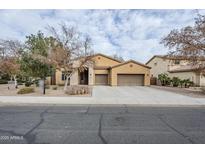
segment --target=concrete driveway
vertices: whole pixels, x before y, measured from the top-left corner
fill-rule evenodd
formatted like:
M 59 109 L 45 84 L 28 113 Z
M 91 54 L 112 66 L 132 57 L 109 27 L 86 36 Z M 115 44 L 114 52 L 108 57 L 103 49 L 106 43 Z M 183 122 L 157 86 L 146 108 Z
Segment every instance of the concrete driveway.
M 186 105 L 195 106 L 205 106 L 205 98 L 195 98 L 175 93 L 157 89 L 149 87 L 137 86 L 130 86 L 128 87 L 124 86 L 120 87 L 100 86 L 94 86 L 93 88 L 93 92 L 92 97 L 81 97 L 77 96 L 65 97 L 55 97 L 33 96 L 0 96 L 0 105 L 6 105 L 14 103 L 15 104 L 106 104 L 117 105 L 121 104 L 130 105 L 149 105 L 158 106 L 156 105 L 164 106 L 162 105 L 168 106 L 166 105 L 173 106 L 188 106 Z
M 187 96 L 157 89 L 149 87 L 139 86 L 120 86 L 116 87 L 104 86 L 95 86 L 93 90 L 93 97 L 96 98 L 96 101 L 101 102 L 103 101 L 104 103 L 115 102 L 118 104 L 168 104 L 172 105 L 197 104 L 205 104 L 205 99 L 203 98 L 194 98 Z

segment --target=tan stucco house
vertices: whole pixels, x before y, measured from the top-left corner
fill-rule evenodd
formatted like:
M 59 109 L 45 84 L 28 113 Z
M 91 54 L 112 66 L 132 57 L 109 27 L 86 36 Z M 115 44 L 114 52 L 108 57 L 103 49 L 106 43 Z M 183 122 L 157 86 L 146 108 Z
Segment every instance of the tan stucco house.
M 96 54 L 91 57 L 91 58 L 94 63 L 88 67 L 88 69 L 83 72 L 76 71 L 71 77 L 69 83 L 71 85 L 101 85 L 120 86 L 145 86 L 150 85 L 150 69 L 152 69 L 148 66 L 133 60 L 131 60 L 123 62 L 103 54 Z M 53 85 L 57 84 L 55 85 L 64 84 L 65 82 L 65 78 L 63 72 L 64 71 L 56 70 L 55 74 L 47 79 L 47 83 Z
M 151 67 L 150 73 L 151 77 L 155 77 L 157 78 L 159 74 L 163 73 L 167 73 L 169 77 L 177 77 L 181 79 L 189 79 L 194 82 L 195 85 L 198 86 L 205 86 L 205 77 L 201 70 L 200 70 L 196 67 L 192 65 L 191 65 L 189 61 L 182 57 L 176 56 L 169 57 L 161 55 L 155 55 L 145 64 Z M 204 60 L 203 58 L 202 60 Z

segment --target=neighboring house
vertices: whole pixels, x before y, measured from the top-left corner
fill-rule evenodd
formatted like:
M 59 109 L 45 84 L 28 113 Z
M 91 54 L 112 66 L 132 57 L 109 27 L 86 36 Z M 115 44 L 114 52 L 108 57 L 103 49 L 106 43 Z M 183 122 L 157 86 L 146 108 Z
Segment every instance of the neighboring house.
M 160 55 L 156 55 L 154 56 L 145 64 L 151 67 L 150 73 L 151 75 L 151 77 L 155 77 L 157 78 L 159 74 L 163 73 L 167 73 L 169 77 L 177 77 L 181 79 L 189 79 L 194 82 L 195 85 L 198 86 L 205 86 L 205 76 L 202 72 L 202 71 L 197 68 L 199 67 L 194 66 L 187 60 L 181 57 L 177 56 L 172 57 L 168 57 Z M 205 60 L 205 59 L 201 59 L 204 60 Z
M 123 62 L 120 61 L 111 57 L 101 54 L 96 54 L 91 57 L 93 64 L 88 67 L 88 69 L 83 72 L 76 71 L 72 76 L 71 76 L 69 85 L 101 85 L 120 86 L 145 86 L 150 85 L 150 67 L 138 62 L 131 60 Z M 57 85 L 66 83 L 65 82 L 65 77 L 63 73 L 63 71 L 57 70 L 56 70 L 55 74 L 47 79 L 48 83 L 53 85 L 57 84 Z

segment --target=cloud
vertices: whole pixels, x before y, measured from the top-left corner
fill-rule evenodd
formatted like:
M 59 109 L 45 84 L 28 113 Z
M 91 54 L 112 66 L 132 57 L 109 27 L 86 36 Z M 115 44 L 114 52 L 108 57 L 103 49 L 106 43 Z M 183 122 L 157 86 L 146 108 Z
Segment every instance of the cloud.
M 46 25 L 51 25 L 57 27 L 59 23 L 65 22 L 67 24 L 76 26 L 82 33 L 90 35 L 93 41 L 93 47 L 95 51 L 111 55 L 116 53 L 122 56 L 126 59 L 134 59 L 144 63 L 152 56 L 156 54 L 166 54 L 167 50 L 159 42 L 162 37 L 169 33 L 172 29 L 194 24 L 194 19 L 197 15 L 198 12 L 204 14 L 205 14 L 205 10 L 1 10 L 0 13 L 0 38 L 7 39 L 17 39 L 24 40 L 26 35 L 38 32 L 36 31 L 41 30 L 47 34 L 49 33 L 45 29 Z

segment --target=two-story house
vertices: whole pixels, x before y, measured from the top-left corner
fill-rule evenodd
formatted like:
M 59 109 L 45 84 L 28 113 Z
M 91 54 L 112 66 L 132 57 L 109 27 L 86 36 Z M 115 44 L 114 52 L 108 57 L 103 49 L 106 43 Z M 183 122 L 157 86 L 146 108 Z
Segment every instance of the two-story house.
M 176 56 L 169 57 L 161 55 L 154 55 L 146 64 L 146 65 L 151 67 L 150 73 L 151 77 L 155 77 L 157 78 L 159 74 L 163 73 L 167 73 L 171 78 L 173 77 L 177 77 L 181 79 L 189 79 L 197 86 L 205 86 L 205 76 L 203 72 L 196 66 L 198 65 L 191 65 L 189 61 L 182 57 Z M 203 61 L 205 60 L 205 59 L 200 59 Z

